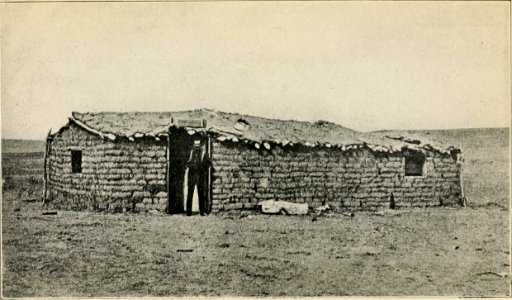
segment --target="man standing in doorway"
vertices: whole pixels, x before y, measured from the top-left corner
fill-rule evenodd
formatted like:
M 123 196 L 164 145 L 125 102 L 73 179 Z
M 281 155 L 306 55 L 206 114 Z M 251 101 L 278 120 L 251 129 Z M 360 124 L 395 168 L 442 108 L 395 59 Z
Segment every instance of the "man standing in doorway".
M 201 145 L 200 140 L 195 140 L 194 145 L 191 151 L 189 159 L 187 163 L 189 169 L 188 172 L 188 189 L 186 207 L 187 214 L 189 217 L 192 213 L 192 205 L 193 197 L 195 186 L 197 186 L 199 203 L 199 208 L 201 216 L 206 216 L 206 199 L 205 195 L 206 189 L 206 177 L 208 173 L 208 160 L 205 156 L 206 154 Z

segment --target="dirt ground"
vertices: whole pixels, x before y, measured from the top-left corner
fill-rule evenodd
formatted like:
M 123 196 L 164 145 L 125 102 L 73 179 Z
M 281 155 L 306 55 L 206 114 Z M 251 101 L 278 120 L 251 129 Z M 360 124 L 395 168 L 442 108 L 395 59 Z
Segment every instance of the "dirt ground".
M 244 218 L 224 216 L 193 217 L 120 214 L 114 215 L 79 212 L 60 212 L 56 215 L 42 216 L 39 204 L 17 202 L 6 195 L 4 199 L 3 229 L 4 263 L 3 294 L 8 297 L 51 296 L 130 296 L 231 295 L 235 296 L 352 295 L 422 295 L 503 296 L 509 293 L 509 256 L 507 234 L 508 215 L 506 209 L 496 207 L 455 209 L 441 208 L 356 214 L 354 218 L 339 215 L 319 217 L 315 222 L 311 216 L 272 216 L 256 215 Z
M 37 200 L 40 196 L 40 154 L 9 154 L 2 157 L 4 188 L 2 202 L 2 292 L 4 297 L 83 296 L 262 296 L 391 295 L 510 296 L 510 268 L 508 174 L 508 141 L 492 148 L 485 143 L 466 150 L 465 185 L 470 206 L 465 208 L 447 208 L 437 207 L 425 209 L 393 210 L 371 213 L 356 213 L 353 218 L 348 215 L 304 216 L 222 215 L 203 217 L 165 216 L 58 211 L 58 215 L 42 215 L 43 209 Z M 479 140 L 487 138 L 479 132 Z

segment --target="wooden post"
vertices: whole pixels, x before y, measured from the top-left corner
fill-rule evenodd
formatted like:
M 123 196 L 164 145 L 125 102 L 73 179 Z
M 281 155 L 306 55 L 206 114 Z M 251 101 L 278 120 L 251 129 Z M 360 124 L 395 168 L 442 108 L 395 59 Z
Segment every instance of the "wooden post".
M 467 206 L 467 200 L 465 194 L 464 187 L 463 168 L 463 161 L 464 163 L 462 152 L 458 155 L 460 157 L 458 157 L 459 171 L 459 177 L 461 189 L 461 200 L 460 205 L 463 207 Z
M 43 192 L 42 203 L 46 205 L 47 199 L 47 195 L 48 175 L 48 170 L 47 172 L 48 164 L 47 162 L 52 140 L 51 134 L 51 130 L 50 130 L 47 135 L 45 146 L 45 149 L 43 161 Z

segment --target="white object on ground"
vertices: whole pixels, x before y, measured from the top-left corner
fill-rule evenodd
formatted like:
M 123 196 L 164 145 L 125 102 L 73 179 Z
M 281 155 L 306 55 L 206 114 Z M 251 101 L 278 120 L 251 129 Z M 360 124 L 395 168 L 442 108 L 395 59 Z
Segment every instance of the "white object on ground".
M 329 205 L 327 203 L 326 205 L 320 206 L 316 208 L 313 209 L 317 212 L 322 212 L 327 211 L 331 209 Z
M 285 201 L 266 200 L 268 201 L 263 201 L 257 204 L 261 207 L 261 212 L 269 214 L 274 214 L 283 213 L 291 215 L 307 215 L 309 208 L 307 203 L 293 203 Z

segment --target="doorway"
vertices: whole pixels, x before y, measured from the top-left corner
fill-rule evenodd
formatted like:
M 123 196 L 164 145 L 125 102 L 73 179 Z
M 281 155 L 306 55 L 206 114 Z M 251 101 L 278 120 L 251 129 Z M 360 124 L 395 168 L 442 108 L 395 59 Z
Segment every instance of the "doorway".
M 200 149 L 201 162 L 205 164 L 200 170 L 201 174 L 194 190 L 193 200 L 197 202 L 193 206 L 193 212 L 198 210 L 198 206 L 199 193 L 201 192 L 205 200 L 205 207 L 208 214 L 211 210 L 211 167 L 208 163 L 211 158 L 211 142 L 208 135 L 201 133 L 197 133 L 190 135 L 183 129 L 172 129 L 169 133 L 169 142 L 168 147 L 169 151 L 168 178 L 168 208 L 167 212 L 171 214 L 178 214 L 186 212 L 186 205 L 188 190 L 188 184 L 190 167 L 189 164 L 193 151 Z M 204 188 L 198 188 L 201 184 Z

